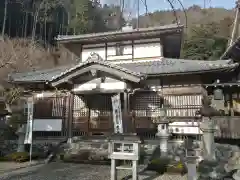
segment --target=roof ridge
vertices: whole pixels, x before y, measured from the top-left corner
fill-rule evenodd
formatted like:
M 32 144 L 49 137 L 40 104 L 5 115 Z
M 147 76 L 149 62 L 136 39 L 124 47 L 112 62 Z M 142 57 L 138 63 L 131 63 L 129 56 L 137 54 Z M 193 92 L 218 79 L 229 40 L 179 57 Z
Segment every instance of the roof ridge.
M 160 61 L 164 60 L 164 57 L 160 57 L 159 59 L 155 59 L 145 60 L 132 60 L 120 61 L 116 61 L 115 62 L 113 61 L 114 62 L 110 61 L 107 62 L 112 62 L 112 64 L 133 64 L 137 63 L 140 64 L 138 63 L 152 62 L 159 62 L 157 61 L 162 62 Z

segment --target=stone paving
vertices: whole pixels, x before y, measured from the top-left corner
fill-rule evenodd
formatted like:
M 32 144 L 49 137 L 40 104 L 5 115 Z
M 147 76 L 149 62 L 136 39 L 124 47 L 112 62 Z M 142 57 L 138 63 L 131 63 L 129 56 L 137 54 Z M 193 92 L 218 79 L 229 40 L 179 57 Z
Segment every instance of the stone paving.
M 31 169 L 30 171 L 28 167 L 17 174 L 16 174 L 3 177 L 0 176 L 0 180 L 32 180 L 30 179 L 39 180 L 110 180 L 110 166 L 100 165 L 77 164 L 65 163 L 52 163 L 41 167 L 37 169 Z M 139 180 L 187 180 L 187 176 L 173 175 L 164 175 L 160 176 L 155 174 L 156 173 L 150 173 L 146 174 L 140 173 L 139 178 Z M 131 177 L 129 177 L 130 173 L 125 171 L 119 170 L 118 173 L 118 179 L 121 180 L 131 180 Z

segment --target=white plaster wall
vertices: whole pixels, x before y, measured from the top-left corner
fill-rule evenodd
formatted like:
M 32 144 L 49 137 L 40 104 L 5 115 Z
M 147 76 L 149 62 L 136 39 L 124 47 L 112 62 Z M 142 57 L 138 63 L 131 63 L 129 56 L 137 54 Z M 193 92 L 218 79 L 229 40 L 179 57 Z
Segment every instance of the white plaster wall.
M 160 39 L 153 40 L 155 41 L 151 43 L 148 43 L 150 41 L 154 41 L 152 40 L 146 39 L 148 40 L 138 40 L 133 42 L 138 43 L 145 43 L 147 44 L 136 44 L 135 43 L 133 47 L 132 46 L 130 41 L 122 42 L 120 43 L 125 44 L 124 47 L 123 51 L 124 55 L 120 56 L 116 56 L 116 52 L 115 45 L 117 43 L 108 43 L 107 54 L 107 59 L 105 59 L 105 49 L 104 44 L 90 45 L 83 45 L 82 50 L 82 62 L 84 62 L 89 56 L 91 52 L 93 52 L 97 53 L 105 60 L 113 60 L 111 61 L 118 60 L 130 60 L 134 59 L 147 58 L 147 59 L 151 58 L 155 58 L 162 57 L 162 45 L 159 43 Z M 134 51 L 134 57 L 132 54 L 132 47 Z
M 127 60 L 132 59 L 132 45 L 125 45 L 123 49 L 123 51 L 124 55 L 120 56 L 116 56 L 116 50 L 114 46 L 112 47 L 108 47 L 107 50 L 107 60 Z
M 156 57 L 160 57 L 162 56 L 160 43 L 158 42 L 154 43 L 146 44 L 138 44 L 134 45 L 134 59 L 137 58 L 145 58 Z
M 102 48 L 96 48 L 96 47 L 89 49 L 84 49 L 84 48 L 83 46 L 82 55 L 82 62 L 86 61 L 87 59 L 90 55 L 90 53 L 94 52 L 98 54 L 104 59 L 105 59 L 105 48 L 104 47 Z

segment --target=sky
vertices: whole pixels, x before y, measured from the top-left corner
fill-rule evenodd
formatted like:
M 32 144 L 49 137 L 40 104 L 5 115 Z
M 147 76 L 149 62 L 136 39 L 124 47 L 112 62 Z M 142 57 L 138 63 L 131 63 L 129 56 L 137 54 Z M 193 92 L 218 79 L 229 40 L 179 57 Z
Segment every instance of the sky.
M 167 10 L 171 9 L 171 7 L 167 1 L 168 0 L 147 0 L 147 3 L 148 11 L 151 12 L 158 10 Z M 236 0 L 205 0 L 206 4 L 206 7 L 219 7 L 229 9 L 231 9 L 235 7 L 235 4 Z M 194 4 L 204 7 L 204 0 L 180 0 L 186 9 Z M 128 7 L 130 7 L 136 11 L 137 11 L 137 0 L 126 0 L 124 1 L 128 3 Z M 140 2 L 140 14 L 146 13 L 145 12 L 145 8 L 144 3 L 143 5 L 144 0 L 139 0 Z M 101 0 L 102 3 L 119 3 L 120 0 Z M 176 2 L 178 1 L 177 0 L 173 0 L 177 3 L 174 3 L 174 7 L 177 8 L 181 8 L 180 4 Z

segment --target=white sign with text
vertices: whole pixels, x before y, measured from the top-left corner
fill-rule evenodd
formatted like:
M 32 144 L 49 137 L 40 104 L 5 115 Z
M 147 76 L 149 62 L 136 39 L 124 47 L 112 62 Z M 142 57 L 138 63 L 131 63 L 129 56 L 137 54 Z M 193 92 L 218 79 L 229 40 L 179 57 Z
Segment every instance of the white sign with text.
M 112 96 L 112 102 L 113 116 L 114 132 L 117 133 L 123 133 L 123 127 L 122 118 L 121 105 L 120 94 L 119 94 Z

